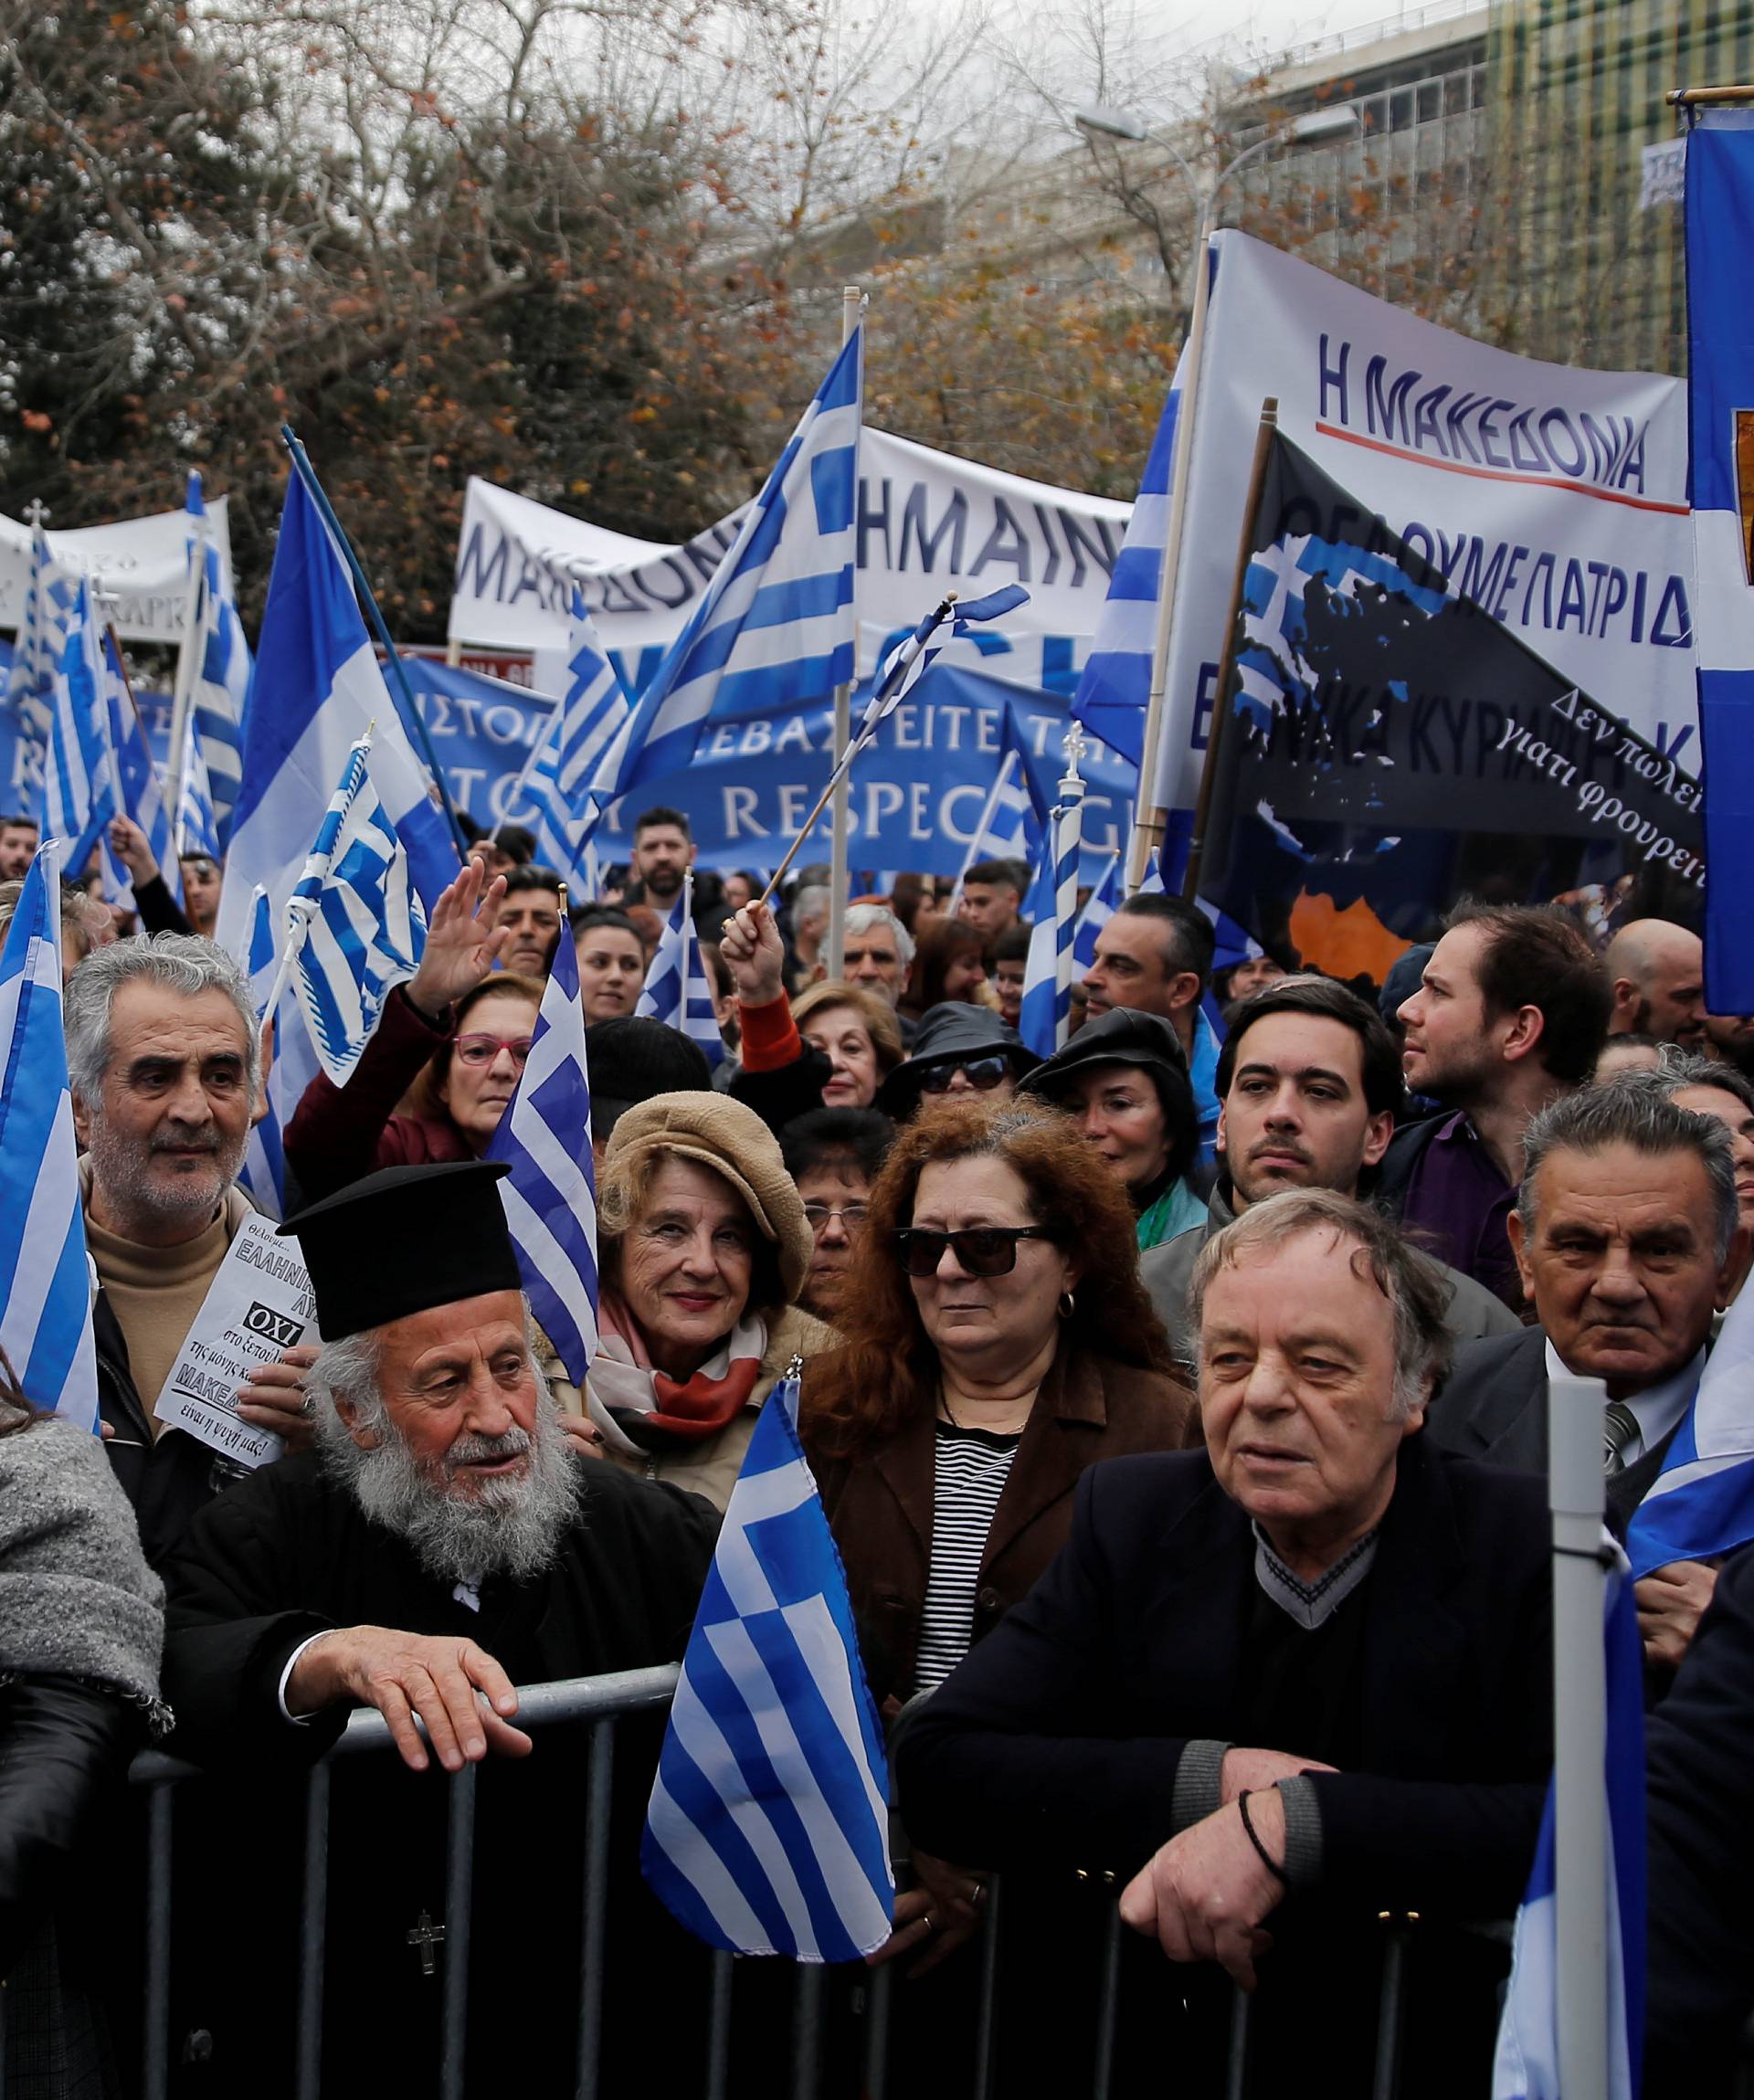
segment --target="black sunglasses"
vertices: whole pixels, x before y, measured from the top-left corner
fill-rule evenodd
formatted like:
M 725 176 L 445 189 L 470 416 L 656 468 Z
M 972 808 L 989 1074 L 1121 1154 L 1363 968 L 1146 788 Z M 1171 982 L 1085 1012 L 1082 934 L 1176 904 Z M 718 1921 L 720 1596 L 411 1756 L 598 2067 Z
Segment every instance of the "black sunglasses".
M 1016 1264 L 1018 1241 L 1026 1239 L 1053 1240 L 1056 1235 L 1044 1228 L 987 1227 L 948 1231 L 918 1228 L 898 1229 L 892 1234 L 899 1261 L 908 1275 L 924 1278 L 937 1272 L 946 1246 L 953 1248 L 959 1266 L 971 1277 L 994 1277 L 1012 1272 Z
M 919 1072 L 919 1083 L 924 1093 L 937 1094 L 949 1091 L 956 1072 L 962 1071 L 975 1090 L 984 1092 L 996 1088 L 1007 1075 L 1009 1065 L 1004 1055 L 992 1055 L 971 1061 L 952 1060 L 925 1066 Z

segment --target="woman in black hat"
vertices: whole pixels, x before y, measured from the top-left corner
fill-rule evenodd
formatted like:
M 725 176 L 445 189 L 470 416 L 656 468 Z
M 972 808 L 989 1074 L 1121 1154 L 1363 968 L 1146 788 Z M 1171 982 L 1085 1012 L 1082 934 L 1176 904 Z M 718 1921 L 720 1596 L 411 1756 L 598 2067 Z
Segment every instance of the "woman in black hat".
M 1199 1156 L 1198 1121 L 1185 1054 L 1172 1027 L 1157 1016 L 1117 1007 L 1083 1026 L 1066 1046 L 1023 1078 L 1019 1091 L 1049 1100 L 1068 1112 L 1125 1186 L 1136 1216 L 1136 1241 L 1142 1252 L 1206 1220 L 1206 1206 L 1189 1178 Z

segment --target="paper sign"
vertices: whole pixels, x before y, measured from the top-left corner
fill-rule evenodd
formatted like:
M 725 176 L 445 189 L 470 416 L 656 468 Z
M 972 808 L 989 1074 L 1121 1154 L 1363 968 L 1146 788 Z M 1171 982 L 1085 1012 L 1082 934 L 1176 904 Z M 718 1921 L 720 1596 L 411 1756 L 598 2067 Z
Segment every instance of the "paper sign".
M 251 1371 L 306 1339 L 317 1339 L 314 1301 L 307 1271 L 272 1220 L 253 1211 L 244 1218 L 184 1343 L 155 1409 L 161 1424 L 183 1429 L 237 1462 L 253 1469 L 281 1455 L 282 1439 L 238 1418 L 236 1395 Z

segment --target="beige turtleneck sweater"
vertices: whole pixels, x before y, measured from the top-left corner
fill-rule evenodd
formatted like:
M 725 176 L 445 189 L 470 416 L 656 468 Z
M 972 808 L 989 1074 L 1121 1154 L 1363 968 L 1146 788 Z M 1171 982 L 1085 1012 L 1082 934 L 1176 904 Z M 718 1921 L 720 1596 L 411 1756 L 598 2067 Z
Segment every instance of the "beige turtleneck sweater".
M 252 1206 L 236 1186 L 228 1189 L 211 1222 L 195 1238 L 169 1248 L 146 1247 L 96 1225 L 90 1214 L 90 1165 L 83 1156 L 79 1165 L 88 1247 L 107 1298 L 125 1339 L 132 1380 L 157 1434 L 156 1404 L 184 1341 L 243 1216 Z

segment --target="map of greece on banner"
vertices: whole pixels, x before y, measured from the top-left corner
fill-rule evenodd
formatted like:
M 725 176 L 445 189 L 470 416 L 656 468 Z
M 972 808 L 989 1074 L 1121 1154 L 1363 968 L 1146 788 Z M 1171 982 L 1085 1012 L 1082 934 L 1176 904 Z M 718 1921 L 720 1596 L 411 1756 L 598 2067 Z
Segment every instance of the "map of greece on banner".
M 1692 571 L 1685 384 L 1673 377 L 1582 370 L 1518 358 L 1421 321 L 1244 235 L 1221 235 L 1198 401 L 1158 799 L 1185 809 L 1196 800 L 1246 502 L 1249 461 L 1263 399 L 1278 398 L 1280 429 L 1409 546 L 1590 698 L 1686 768 L 1697 771 L 1698 750 L 1689 604 Z
M 858 553 L 859 668 L 869 674 L 887 642 L 912 629 L 946 588 L 972 597 L 1012 581 L 1028 586 L 1031 601 L 995 631 L 953 644 L 956 657 L 1026 686 L 1070 691 L 1094 631 L 1131 507 L 1028 480 L 868 428 L 861 434 Z M 565 642 L 565 608 L 576 582 L 628 683 L 643 686 L 736 533 L 736 513 L 682 546 L 659 545 L 606 531 L 475 478 L 468 487 L 449 633 L 475 647 L 527 649 L 538 655 L 538 686 L 555 688 L 542 658 Z
M 51 554 L 61 564 L 90 574 L 100 588 L 114 597 L 113 621 L 122 641 L 179 644 L 185 625 L 189 515 L 183 508 L 110 524 L 47 533 Z M 0 515 L 0 629 L 10 633 L 16 628 L 29 581 L 32 541 L 29 524 Z M 206 510 L 228 586 L 231 573 L 227 498 L 209 500 Z

